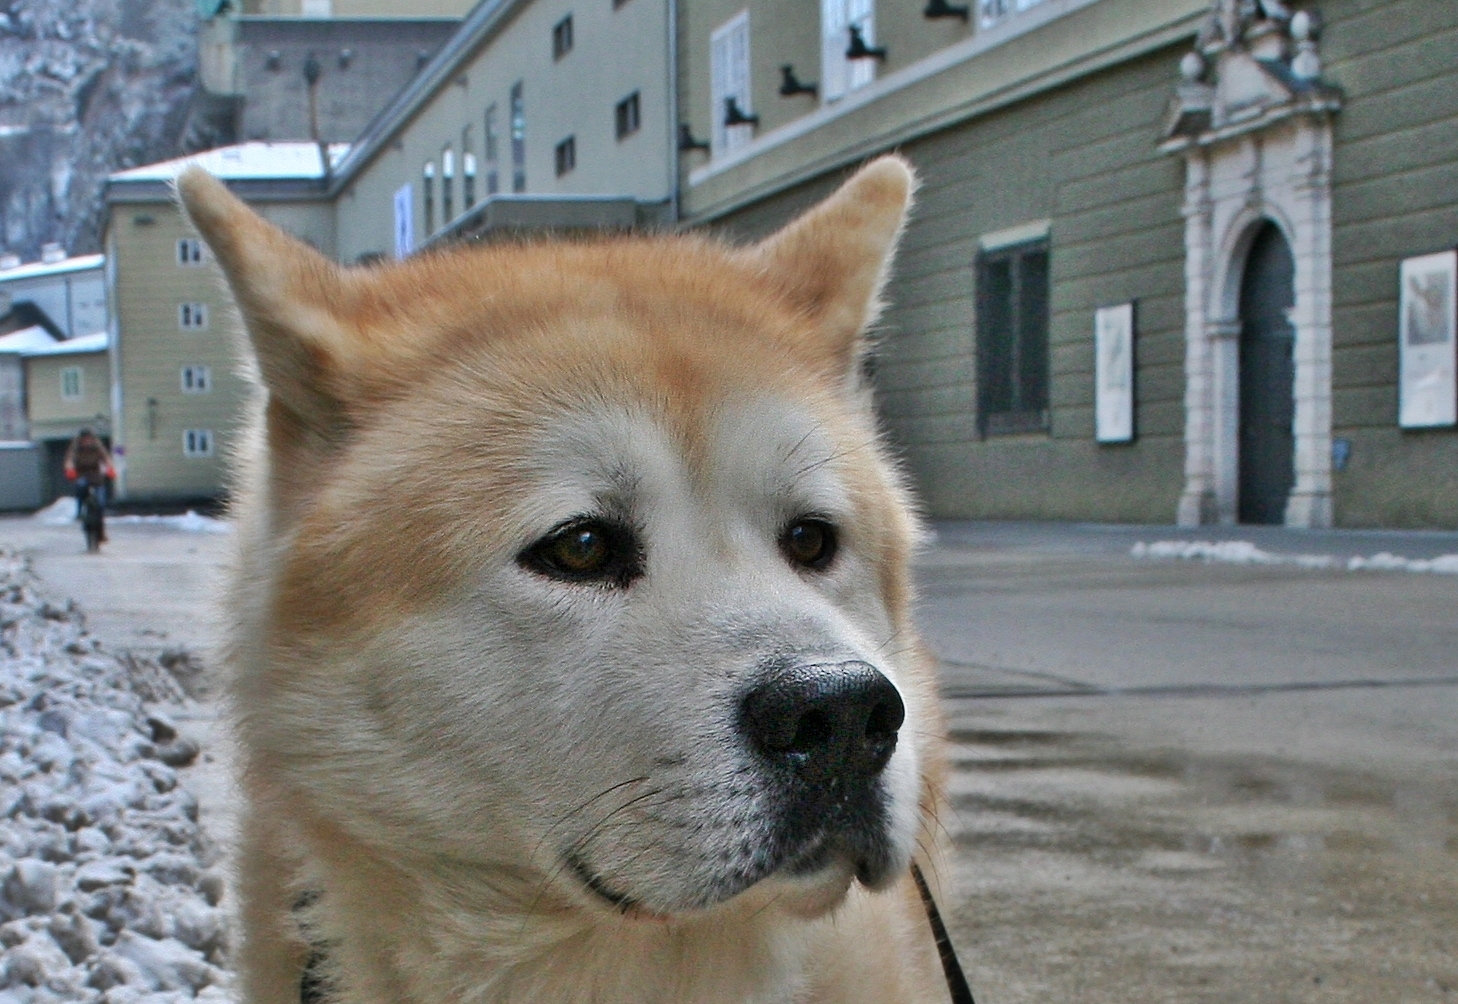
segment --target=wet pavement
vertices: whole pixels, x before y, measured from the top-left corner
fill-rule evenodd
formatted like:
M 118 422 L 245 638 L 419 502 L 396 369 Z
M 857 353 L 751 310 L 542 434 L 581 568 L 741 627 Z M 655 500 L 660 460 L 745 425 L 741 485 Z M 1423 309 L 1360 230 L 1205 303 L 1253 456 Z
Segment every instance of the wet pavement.
M 1391 1002 L 1458 1000 L 1458 577 L 1134 559 L 1133 544 L 1172 539 L 1251 540 L 1269 552 L 1356 555 L 1382 550 L 1415 558 L 1458 552 L 1458 535 L 1363 535 L 1329 534 L 1314 548 L 1311 535 L 1283 531 L 1195 533 L 1170 529 L 973 524 L 945 526 L 920 566 L 922 627 L 943 656 L 955 762 L 949 830 L 957 852 L 951 927 L 980 1002 Z
M 987 523 L 938 525 L 938 540 L 918 564 L 922 629 L 942 657 L 955 768 L 946 828 L 953 842 L 955 874 L 948 919 L 979 1004 L 1139 1002 L 1458 1002 L 1458 576 L 1136 559 L 1133 545 L 1164 540 L 1251 541 L 1268 554 L 1362 556 L 1384 551 L 1417 559 L 1458 553 L 1458 534 L 1302 533 L 1265 528 L 1212 530 Z M 181 648 L 202 656 L 210 634 L 210 587 L 225 559 L 230 538 L 120 525 L 101 557 L 84 555 L 75 527 L 44 528 L 22 517 L 2 517 L 0 544 L 25 548 L 54 590 L 82 602 L 94 630 L 111 645 L 154 654 Z M 232 825 L 224 740 L 205 704 L 188 724 L 213 758 L 192 769 L 206 824 L 223 833 Z

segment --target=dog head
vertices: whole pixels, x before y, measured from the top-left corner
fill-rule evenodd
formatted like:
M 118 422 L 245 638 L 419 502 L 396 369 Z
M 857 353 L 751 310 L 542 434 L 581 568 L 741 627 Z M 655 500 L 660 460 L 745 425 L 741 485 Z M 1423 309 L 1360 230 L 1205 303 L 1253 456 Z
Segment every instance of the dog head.
M 647 915 L 679 915 L 765 894 L 804 914 L 829 910 L 855 880 L 877 889 L 905 871 L 929 805 L 933 686 L 909 624 L 907 559 L 917 530 L 903 485 L 879 442 L 861 372 L 866 336 L 914 184 L 905 162 L 887 157 L 863 169 L 832 197 L 769 239 L 743 249 L 683 236 L 501 245 L 443 252 L 375 268 L 340 268 L 264 222 L 199 169 L 179 177 L 180 198 L 221 264 L 242 314 L 264 395 L 244 566 L 264 644 L 237 683 L 245 743 L 320 818 L 401 861 L 449 861 L 522 876 L 577 902 Z

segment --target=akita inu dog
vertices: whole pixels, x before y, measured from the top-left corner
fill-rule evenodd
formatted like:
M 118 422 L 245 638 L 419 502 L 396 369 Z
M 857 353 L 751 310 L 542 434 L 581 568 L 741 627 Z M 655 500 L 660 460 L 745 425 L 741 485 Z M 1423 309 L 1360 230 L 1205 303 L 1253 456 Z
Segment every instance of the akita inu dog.
M 227 653 L 246 799 L 238 877 L 243 942 L 236 955 L 246 1002 L 296 1004 L 310 951 L 321 957 L 323 996 L 343 1002 L 915 1002 L 947 1000 L 935 942 L 910 869 L 933 870 L 943 767 L 933 665 L 910 622 L 908 557 L 919 531 L 904 483 L 880 442 L 862 370 L 867 335 L 915 183 L 905 161 L 889 156 L 866 166 L 829 199 L 770 238 L 748 248 L 677 236 L 504 244 L 448 250 L 378 267 L 341 268 L 260 218 L 198 168 L 177 179 L 186 211 L 221 263 L 247 329 L 261 394 L 237 486 L 238 548 Z

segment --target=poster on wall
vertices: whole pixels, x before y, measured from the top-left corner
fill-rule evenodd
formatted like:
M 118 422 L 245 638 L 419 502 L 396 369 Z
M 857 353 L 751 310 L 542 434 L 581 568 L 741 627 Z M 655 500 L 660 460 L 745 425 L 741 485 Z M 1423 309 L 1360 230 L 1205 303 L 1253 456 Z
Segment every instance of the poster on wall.
M 1134 437 L 1133 411 L 1134 407 L 1134 306 L 1133 302 L 1096 309 L 1095 317 L 1096 440 L 1101 443 L 1130 442 Z
M 1458 382 L 1454 382 L 1458 366 L 1458 280 L 1458 252 L 1448 251 L 1403 260 L 1400 268 L 1399 371 L 1400 391 L 1399 426 L 1406 428 L 1440 427 L 1458 425 Z
M 414 236 L 413 223 L 413 196 L 412 187 L 408 182 L 394 193 L 394 229 L 395 259 L 402 259 L 409 256 L 414 251 L 413 240 Z

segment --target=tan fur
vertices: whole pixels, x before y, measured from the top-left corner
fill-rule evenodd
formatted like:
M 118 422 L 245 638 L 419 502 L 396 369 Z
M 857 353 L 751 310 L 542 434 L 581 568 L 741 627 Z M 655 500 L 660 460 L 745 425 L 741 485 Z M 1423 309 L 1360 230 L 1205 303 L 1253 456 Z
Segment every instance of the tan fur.
M 622 741 L 610 716 L 580 715 L 570 735 L 481 735 L 471 673 L 509 695 L 512 666 L 479 666 L 477 624 L 491 624 L 491 582 L 506 576 L 556 485 L 550 457 L 599 431 L 594 414 L 663 436 L 666 471 L 683 470 L 684 492 L 715 506 L 742 487 L 725 479 L 725 457 L 752 448 L 762 400 L 804 419 L 813 461 L 846 497 L 846 550 L 874 585 L 858 592 L 850 578 L 818 598 L 780 570 L 757 571 L 732 526 L 708 523 L 685 544 L 800 602 L 875 644 L 908 705 L 901 743 L 918 751 L 919 859 L 933 880 L 944 768 L 932 662 L 913 634 L 908 563 L 918 530 L 905 488 L 882 450 L 858 377 L 860 357 L 914 183 L 906 163 L 886 157 L 863 169 L 835 196 L 765 242 L 742 250 L 683 236 L 449 250 L 370 269 L 343 269 L 271 227 L 196 167 L 178 178 L 180 200 L 221 263 L 241 312 L 260 386 L 255 423 L 238 461 L 238 565 L 229 597 L 231 689 L 248 802 L 238 870 L 243 939 L 237 962 L 248 1004 L 295 1002 L 310 940 L 326 946 L 332 993 L 342 1002 L 670 1001 L 927 1002 L 947 999 L 930 931 L 909 875 L 882 889 L 763 881 L 715 906 L 660 915 L 616 912 L 584 891 L 544 849 L 551 840 L 482 790 L 513 790 L 507 773 L 539 744 L 564 743 L 588 761 Z M 706 630 L 723 611 L 688 609 L 683 631 Z M 304 892 L 322 894 L 306 912 L 294 908 Z M 693 567 L 664 572 L 695 584 Z M 653 602 L 680 603 L 678 586 Z M 563 820 L 590 807 L 560 805 Z

